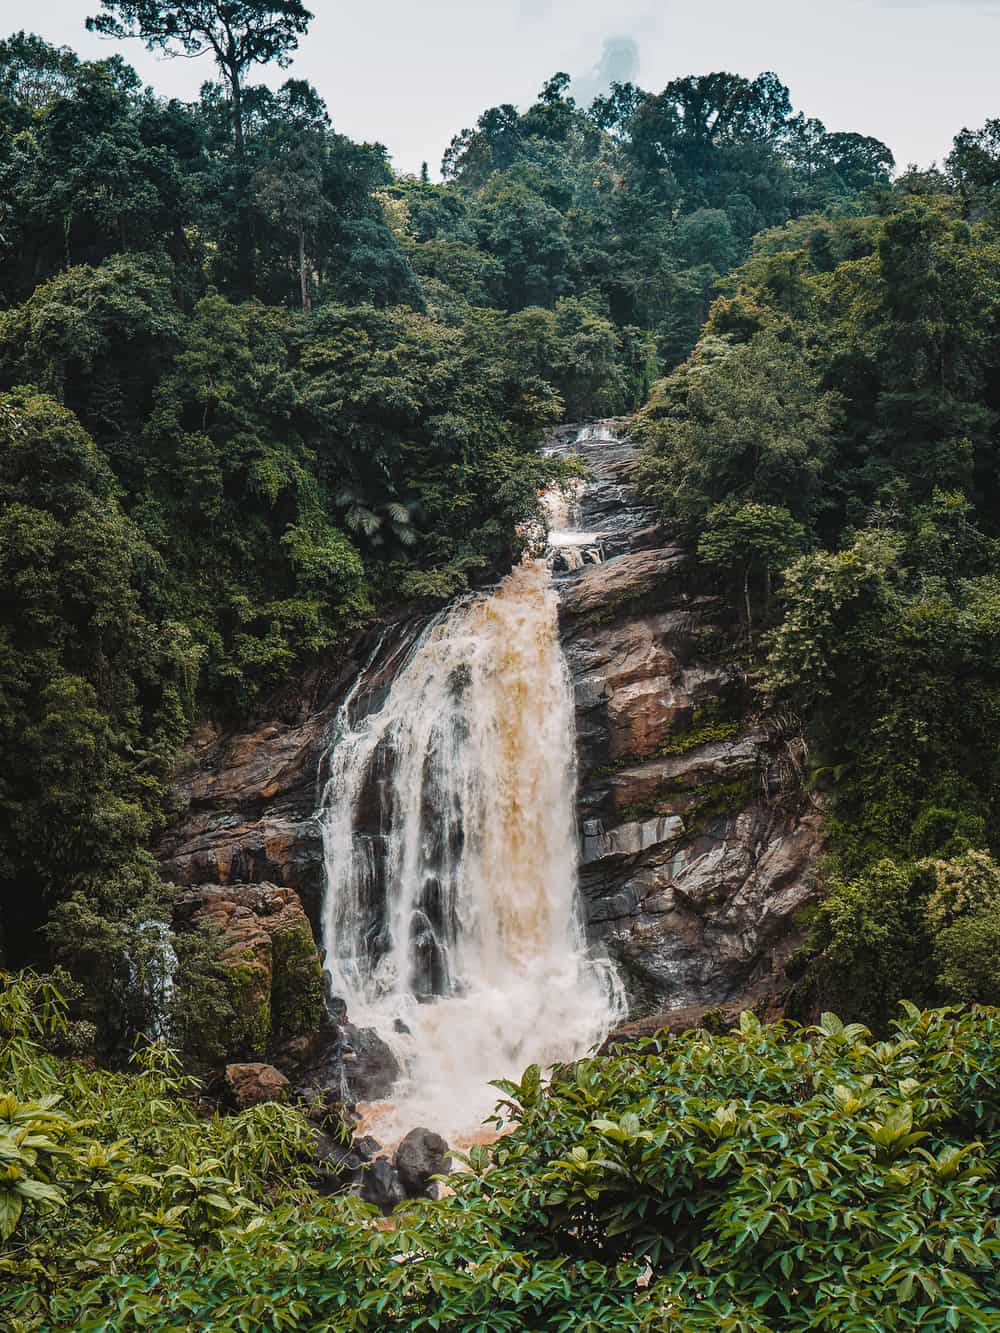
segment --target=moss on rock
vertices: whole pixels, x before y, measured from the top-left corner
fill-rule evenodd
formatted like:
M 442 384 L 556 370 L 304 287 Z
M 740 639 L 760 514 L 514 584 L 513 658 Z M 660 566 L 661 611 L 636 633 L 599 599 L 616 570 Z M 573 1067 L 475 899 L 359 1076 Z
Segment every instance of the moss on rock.
M 295 891 L 270 884 L 204 886 L 190 890 L 179 899 L 174 915 L 180 925 L 208 926 L 219 932 L 218 957 L 234 1019 L 231 1030 L 222 1035 L 227 1055 L 245 1060 L 261 1060 L 285 1041 L 314 1033 L 320 1025 L 323 1009 L 323 981 L 320 960 L 309 922 Z
M 246 950 L 235 957 L 225 957 L 223 965 L 235 1018 L 235 1029 L 231 1039 L 225 1042 L 229 1053 L 247 1058 L 260 1058 L 266 1053 L 271 1027 L 271 971 L 254 951 Z
M 288 927 L 276 930 L 272 936 L 272 974 L 270 1004 L 271 1043 L 304 1035 L 317 1029 L 321 1018 L 323 1006 L 323 982 L 321 964 L 308 922 L 304 918 Z

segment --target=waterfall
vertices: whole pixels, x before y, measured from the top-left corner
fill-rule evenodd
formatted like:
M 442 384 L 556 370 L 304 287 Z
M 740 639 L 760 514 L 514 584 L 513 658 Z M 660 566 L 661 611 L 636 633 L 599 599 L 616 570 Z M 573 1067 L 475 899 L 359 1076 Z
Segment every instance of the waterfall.
M 578 899 L 575 815 L 575 725 L 572 691 L 558 636 L 558 602 L 545 561 L 520 565 L 492 594 L 468 597 L 433 620 L 415 644 L 380 707 L 358 718 L 356 693 L 343 705 L 331 747 L 322 808 L 326 871 L 323 919 L 325 966 L 355 1025 L 374 1027 L 392 1046 L 405 1072 L 382 1134 L 422 1124 L 453 1136 L 474 1130 L 497 1098 L 488 1080 L 519 1075 L 526 1065 L 576 1058 L 601 1039 L 620 1010 L 620 990 L 610 965 L 588 958 Z
M 140 996 L 145 1017 L 146 1035 L 152 1040 L 168 1040 L 171 1034 L 171 1020 L 178 960 L 170 927 L 165 921 L 147 918 L 136 926 L 134 948 L 125 954 L 129 990 Z

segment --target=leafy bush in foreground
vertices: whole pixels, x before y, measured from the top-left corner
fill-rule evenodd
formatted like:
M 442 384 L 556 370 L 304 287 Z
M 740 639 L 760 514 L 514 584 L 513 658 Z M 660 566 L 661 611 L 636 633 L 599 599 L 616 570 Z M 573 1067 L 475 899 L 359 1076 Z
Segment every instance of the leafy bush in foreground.
M 16 1082 L 13 1096 L 0 1102 L 1 1201 L 24 1180 L 41 1180 L 14 1221 L 0 1247 L 0 1321 L 19 1331 L 202 1330 L 438 1330 L 442 1333 L 610 1333 L 640 1330 L 776 1330 L 986 1330 L 1000 1327 L 1000 1240 L 995 1173 L 1000 1160 L 1000 1012 L 904 1009 L 892 1040 L 873 1043 L 866 1029 L 826 1016 L 819 1027 L 763 1026 L 747 1013 L 733 1037 L 693 1032 L 555 1071 L 550 1083 L 529 1068 L 520 1084 L 500 1084 L 508 1133 L 494 1145 L 473 1150 L 453 1196 L 398 1212 L 395 1231 L 380 1230 L 373 1210 L 351 1198 L 320 1200 L 301 1176 L 306 1124 L 291 1110 L 267 1107 L 226 1121 L 198 1119 L 161 1057 L 135 1078 L 87 1072 L 46 1056 L 27 1027 L 26 982 L 10 980 L 0 996 L 0 1025 L 12 1038 L 0 1053 L 0 1082 Z

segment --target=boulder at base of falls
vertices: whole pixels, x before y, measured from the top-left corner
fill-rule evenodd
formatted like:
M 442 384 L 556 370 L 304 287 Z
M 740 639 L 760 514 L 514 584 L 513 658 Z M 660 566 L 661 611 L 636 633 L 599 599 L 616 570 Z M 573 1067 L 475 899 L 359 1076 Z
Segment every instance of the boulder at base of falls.
M 389 1159 L 385 1157 L 377 1157 L 366 1166 L 363 1173 L 360 1194 L 361 1200 L 377 1205 L 385 1216 L 389 1216 L 395 1207 L 406 1199 L 407 1195 L 399 1174 Z
M 360 1196 L 364 1201 L 375 1204 L 387 1217 L 404 1199 L 437 1198 L 437 1182 L 431 1178 L 448 1174 L 452 1166 L 447 1142 L 436 1133 L 421 1126 L 410 1131 L 399 1145 L 391 1160 L 386 1156 L 375 1157 L 362 1164 Z M 363 1139 L 355 1142 L 355 1155 L 360 1157 L 366 1145 L 375 1141 Z
M 328 1102 L 352 1105 L 358 1102 L 378 1101 L 387 1097 L 401 1073 L 397 1059 L 388 1045 L 374 1029 L 358 1028 L 348 1022 L 339 1023 L 327 1013 L 315 1034 L 285 1043 L 274 1052 L 274 1059 L 287 1075 L 304 1101 L 310 1104 Z
M 343 1023 L 340 1030 L 344 1044 L 343 1054 L 346 1082 L 355 1101 L 378 1101 L 388 1096 L 401 1073 L 399 1064 L 392 1050 L 374 1029 L 356 1027 L 349 1023 Z
M 313 1159 L 315 1170 L 315 1186 L 320 1193 L 335 1194 L 352 1187 L 356 1188 L 361 1185 L 368 1165 L 382 1149 L 382 1145 L 368 1135 L 346 1143 L 341 1136 L 333 1136 L 321 1130 L 317 1132 L 313 1148 Z
M 208 924 L 219 933 L 221 959 L 228 982 L 229 999 L 237 1019 L 235 1029 L 227 1035 L 229 1056 L 260 1061 L 280 1044 L 317 1032 L 323 1017 L 323 976 L 311 928 L 297 894 L 292 889 L 263 884 L 205 885 L 185 891 L 177 898 L 174 909 L 174 928 L 179 932 Z
M 264 1103 L 288 1101 L 290 1089 L 289 1080 L 274 1066 L 260 1062 L 228 1064 L 224 1076 L 227 1099 L 236 1110 L 241 1111 Z
M 422 1127 L 411 1130 L 402 1141 L 394 1154 L 393 1163 L 408 1197 L 414 1198 L 423 1197 L 433 1198 L 437 1196 L 437 1183 L 430 1178 L 450 1173 L 451 1161 L 447 1142 L 439 1134 Z
M 759 994 L 753 994 L 713 1007 L 699 1005 L 653 1013 L 642 1018 L 621 1024 L 610 1032 L 599 1051 L 599 1055 L 612 1055 L 625 1052 L 629 1048 L 664 1033 L 676 1036 L 701 1028 L 714 1035 L 726 1035 L 739 1029 L 741 1013 L 751 1011 L 763 1021 L 776 1022 L 786 1016 L 779 1000 L 764 987 Z

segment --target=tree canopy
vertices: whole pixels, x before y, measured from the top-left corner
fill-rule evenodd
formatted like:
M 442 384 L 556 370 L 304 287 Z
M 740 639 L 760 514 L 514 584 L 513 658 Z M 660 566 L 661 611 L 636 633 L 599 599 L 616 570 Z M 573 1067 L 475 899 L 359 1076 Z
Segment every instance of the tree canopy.
M 923 914 L 921 858 L 997 853 L 1000 733 L 998 662 L 999 365 L 995 333 L 1000 305 L 1000 238 L 979 194 L 940 182 L 917 193 L 905 177 L 865 218 L 804 218 L 758 237 L 752 257 L 726 285 L 689 360 L 655 387 L 639 421 L 646 443 L 641 475 L 647 493 L 678 532 L 696 542 L 701 561 L 743 592 L 745 622 L 761 630 L 749 652 L 762 706 L 805 731 L 811 755 L 806 793 L 825 804 L 831 894 L 813 932 L 813 962 L 802 980 L 803 1003 L 834 1003 L 850 1016 L 883 1022 L 897 999 L 985 998 L 998 992 L 983 963 L 996 909 L 949 928 L 948 958 L 942 959 Z M 970 151 L 971 135 L 957 140 L 955 164 Z M 962 970 L 959 940 L 977 961 Z

